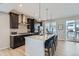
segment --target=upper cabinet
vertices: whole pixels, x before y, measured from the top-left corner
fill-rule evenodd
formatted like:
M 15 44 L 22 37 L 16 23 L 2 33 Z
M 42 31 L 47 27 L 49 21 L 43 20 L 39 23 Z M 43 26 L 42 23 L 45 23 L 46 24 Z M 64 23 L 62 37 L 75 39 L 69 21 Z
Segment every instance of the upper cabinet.
M 13 29 L 19 29 L 21 27 L 26 27 L 27 28 L 27 32 L 32 33 L 34 33 L 34 29 L 35 31 L 34 27 L 35 19 L 34 19 L 30 17 L 28 17 L 23 14 L 18 14 L 11 12 L 10 13 L 10 28 Z
M 18 24 L 19 16 L 18 18 L 19 15 L 15 13 L 11 12 L 10 13 L 10 28 L 13 29 L 18 29 Z
M 35 19 L 29 18 L 27 18 L 27 26 L 28 32 L 34 33 L 35 29 L 34 27 Z

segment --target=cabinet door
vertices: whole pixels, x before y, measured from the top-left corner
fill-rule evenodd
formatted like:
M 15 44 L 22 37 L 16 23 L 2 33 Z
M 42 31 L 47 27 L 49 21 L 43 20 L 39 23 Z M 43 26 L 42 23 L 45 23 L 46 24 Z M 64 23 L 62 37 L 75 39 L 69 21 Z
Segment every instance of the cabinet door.
M 17 29 L 18 27 L 18 14 L 10 13 L 10 28 Z
M 34 26 L 34 19 L 31 19 L 31 24 L 30 22 L 31 27 L 32 28 L 30 28 L 32 33 L 34 33 L 34 29 L 35 31 Z
M 16 48 L 21 46 L 25 44 L 22 43 L 24 43 L 23 38 L 19 36 L 15 36 L 13 40 L 14 40 L 14 43 L 13 48 Z

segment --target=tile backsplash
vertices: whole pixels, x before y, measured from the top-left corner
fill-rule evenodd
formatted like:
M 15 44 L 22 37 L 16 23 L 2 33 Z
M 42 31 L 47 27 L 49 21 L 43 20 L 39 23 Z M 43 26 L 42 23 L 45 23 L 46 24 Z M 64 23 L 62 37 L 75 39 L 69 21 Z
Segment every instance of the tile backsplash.
M 27 25 L 23 24 L 19 24 L 19 25 L 18 29 L 10 29 L 10 32 L 14 32 L 21 33 L 27 33 Z

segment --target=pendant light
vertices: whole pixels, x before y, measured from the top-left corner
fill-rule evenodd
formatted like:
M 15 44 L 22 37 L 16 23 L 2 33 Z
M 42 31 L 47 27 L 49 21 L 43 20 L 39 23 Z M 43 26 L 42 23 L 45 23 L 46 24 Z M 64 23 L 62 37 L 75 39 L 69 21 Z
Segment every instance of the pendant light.
M 40 20 L 41 16 L 41 6 L 39 2 L 39 16 L 38 20 L 41 21 L 41 18 Z
M 48 20 L 48 8 L 46 8 L 46 20 Z

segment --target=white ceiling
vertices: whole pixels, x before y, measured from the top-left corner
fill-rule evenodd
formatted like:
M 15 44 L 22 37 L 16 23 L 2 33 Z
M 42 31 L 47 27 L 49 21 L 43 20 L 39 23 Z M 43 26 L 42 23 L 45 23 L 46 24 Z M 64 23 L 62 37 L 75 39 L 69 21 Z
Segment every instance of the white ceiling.
M 61 17 L 69 17 L 69 16 L 75 16 L 75 15 L 79 15 L 79 4 L 78 3 L 70 3 L 68 4 L 68 3 L 64 3 L 62 4 L 62 3 L 43 3 L 41 4 L 41 11 L 40 11 L 41 19 L 47 19 L 48 18 L 48 19 L 56 19 L 56 18 L 61 18 Z M 0 5 L 0 11 L 4 11 L 4 12 L 10 12 L 12 9 L 14 9 L 27 15 L 33 16 L 33 17 L 38 18 L 39 17 L 39 4 L 35 3 L 33 4 L 33 3 L 26 3 L 26 4 L 23 4 L 23 6 L 22 7 L 19 7 L 19 4 L 2 4 Z M 46 10 L 48 8 L 48 15 L 47 15 Z M 48 17 L 47 17 L 48 16 Z
M 9 12 L 14 8 L 15 8 L 17 4 L 5 3 L 1 4 L 0 5 L 0 11 L 5 12 Z

